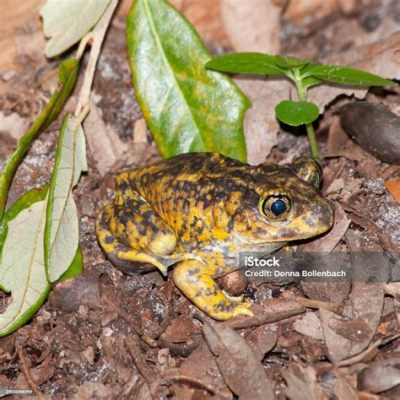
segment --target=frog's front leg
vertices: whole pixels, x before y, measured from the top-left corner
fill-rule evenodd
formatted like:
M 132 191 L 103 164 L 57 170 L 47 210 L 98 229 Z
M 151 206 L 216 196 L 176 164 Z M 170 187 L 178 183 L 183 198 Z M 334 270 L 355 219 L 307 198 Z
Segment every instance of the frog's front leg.
M 177 286 L 194 304 L 211 317 L 218 320 L 226 320 L 239 315 L 247 315 L 252 316 L 253 314 L 249 309 L 252 303 L 233 301 L 229 299 L 218 286 L 213 277 L 215 273 L 197 260 L 184 260 L 176 265 L 173 272 L 174 281 Z
M 144 263 L 154 265 L 166 276 L 168 266 L 183 258 L 177 258 L 172 255 L 176 245 L 176 237 L 174 231 L 163 222 L 158 215 L 138 192 L 132 189 L 124 178 L 126 174 L 122 174 L 116 178 L 118 191 L 114 204 L 105 206 L 99 214 L 96 223 L 96 233 L 100 244 L 110 260 L 117 266 L 127 273 L 131 273 L 138 270 L 136 263 Z

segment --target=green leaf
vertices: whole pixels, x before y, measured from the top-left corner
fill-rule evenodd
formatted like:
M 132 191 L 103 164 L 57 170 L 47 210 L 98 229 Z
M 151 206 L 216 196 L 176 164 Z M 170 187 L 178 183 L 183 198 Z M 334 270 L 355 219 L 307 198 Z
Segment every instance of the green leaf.
M 287 56 L 275 55 L 277 65 L 282 68 L 289 69 L 301 68 L 309 64 L 308 60 L 296 58 L 297 57 Z
M 251 74 L 272 75 L 287 75 L 289 69 L 300 68 L 308 64 L 308 61 L 292 57 L 266 54 L 253 52 L 244 52 L 242 53 L 235 53 L 221 56 L 212 60 L 206 64 L 207 68 L 223 72 Z
M 323 81 L 348 85 L 373 86 L 392 86 L 397 84 L 394 81 L 386 79 L 374 74 L 364 71 L 352 68 L 334 65 L 312 65 L 307 66 L 302 70 L 302 74 L 314 77 Z
M 318 85 L 322 83 L 322 80 L 319 79 L 312 76 L 309 76 L 302 79 L 301 82 L 302 85 L 305 90 L 313 86 L 314 86 Z
M 6 212 L 0 225 L 0 261 L 1 257 L 2 248 L 4 244 L 6 238 L 7 232 L 7 223 L 13 219 L 24 209 L 28 208 L 33 204 L 37 202 L 45 199 L 48 191 L 48 185 L 44 185 L 41 189 L 33 189 L 25 192 L 23 196 L 16 201 Z
M 243 53 L 237 53 L 224 55 L 210 61 L 206 64 L 206 68 L 224 72 L 235 73 L 270 75 L 285 75 L 285 70 L 279 66 L 277 58 L 275 55 L 270 55 L 261 53 L 249 52 L 245 52 Z
M 16 330 L 32 317 L 44 302 L 50 290 L 50 286 L 47 281 L 44 263 L 44 252 L 43 243 L 46 207 L 47 202 L 44 198 L 48 188 L 38 191 L 31 191 L 27 193 L 12 206 L 5 214 L 2 225 L 6 227 L 6 236 L 2 248 L 0 267 L 0 286 L 4 291 L 12 293 L 12 300 L 0 317 L 0 336 L 4 336 Z
M 82 128 L 75 118 L 67 115 L 60 130 L 59 140 L 54 168 L 50 184 L 49 197 L 47 209 L 45 235 L 45 261 L 49 279 L 50 282 L 55 282 L 69 267 L 73 261 L 77 251 L 79 242 L 79 229 L 77 209 L 72 194 L 72 188 L 78 181 L 82 171 L 87 170 L 85 152 L 82 148 L 85 142 Z
M 40 9 L 40 14 L 43 19 L 43 27 L 45 36 L 51 38 L 46 45 L 45 52 L 46 56 L 50 58 L 59 55 L 79 41 L 96 23 L 100 18 L 109 4 L 110 0 L 47 0 L 46 4 Z
M 319 109 L 314 103 L 302 101 L 283 100 L 276 106 L 275 111 L 277 118 L 284 123 L 291 126 L 298 126 L 310 123 L 317 119 L 319 115 Z
M 75 59 L 68 59 L 59 64 L 58 70 L 58 74 L 59 84 L 61 85 L 61 89 L 56 90 L 52 95 L 48 104 L 52 104 L 50 108 L 44 124 L 43 129 L 49 126 L 58 116 L 63 108 L 73 89 L 77 80 L 79 72 L 79 60 Z
M 79 61 L 74 59 L 70 59 L 62 62 L 59 66 L 59 87 L 52 95 L 49 101 L 34 122 L 30 128 L 21 138 L 18 143 L 16 150 L 7 161 L 2 174 L 0 174 L 0 222 L 2 219 L 3 213 L 6 203 L 9 188 L 14 174 L 19 164 L 22 160 L 31 143 L 42 130 L 49 126 L 52 121 L 57 118 L 74 87 L 78 76 L 79 68 Z
M 76 254 L 71 264 L 65 273 L 59 278 L 59 281 L 63 281 L 74 278 L 75 277 L 79 275 L 83 272 L 83 256 L 81 251 L 79 247 L 78 248 Z
M 148 126 L 152 133 L 162 156 L 166 158 L 182 153 L 204 151 L 216 151 L 240 160 L 246 161 L 246 150 L 243 131 L 243 116 L 250 103 L 229 78 L 216 72 L 204 70 L 204 64 L 210 60 L 210 55 L 198 35 L 188 21 L 164 0 L 136 0 L 130 10 L 127 22 L 128 52 L 135 92 Z

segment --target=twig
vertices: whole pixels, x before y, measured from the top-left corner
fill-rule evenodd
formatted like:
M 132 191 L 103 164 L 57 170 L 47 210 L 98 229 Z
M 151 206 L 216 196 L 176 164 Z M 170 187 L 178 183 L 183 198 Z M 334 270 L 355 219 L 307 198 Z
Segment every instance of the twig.
M 343 367 L 347 366 L 352 365 L 361 361 L 372 351 L 379 347 L 381 345 L 397 339 L 400 337 L 400 334 L 396 334 L 386 339 L 384 338 L 380 338 L 378 339 L 374 342 L 369 345 L 369 347 L 360 353 L 354 356 L 347 359 L 342 360 L 334 364 L 338 367 Z
M 323 309 L 331 311 L 338 314 L 342 313 L 343 309 L 343 306 L 336 304 L 332 302 L 321 301 L 312 299 L 305 298 L 300 296 L 295 296 L 286 292 L 285 292 L 283 296 L 284 298 L 295 301 L 304 307 L 308 308 L 319 309 Z
M 101 18 L 91 33 L 84 37 L 82 46 L 79 47 L 77 56 L 81 55 L 86 45 L 90 41 L 92 42 L 92 46 L 88 63 L 80 93 L 75 111 L 75 116 L 81 115 L 81 113 L 84 108 L 89 106 L 91 87 L 93 82 L 96 66 L 100 53 L 101 47 L 111 19 L 116 7 L 118 4 L 118 0 L 112 0 Z
M 146 361 L 136 339 L 131 336 L 125 337 L 125 345 L 134 362 L 137 369 L 143 378 L 150 392 L 152 387 L 152 383 L 154 380 L 154 372 L 146 365 Z
M 251 317 L 238 317 L 227 321 L 221 322 L 222 325 L 228 326 L 233 329 L 243 329 L 280 321 L 305 312 L 305 308 L 295 301 L 285 300 L 273 303 L 272 301 L 268 311 L 260 306 L 253 305 L 252 310 L 255 315 Z
M 41 391 L 35 382 L 30 372 L 24 353 L 23 348 L 22 346 L 17 346 L 17 351 L 21 367 L 25 377 L 29 385 L 38 398 L 41 399 L 43 398 L 43 395 Z
M 177 375 L 168 375 L 160 379 L 159 386 L 163 385 L 167 385 L 169 382 L 182 383 L 199 389 L 204 390 L 220 399 L 230 399 L 233 397 L 228 397 L 222 393 L 218 392 L 216 389 L 196 378 L 188 376 L 181 374 Z

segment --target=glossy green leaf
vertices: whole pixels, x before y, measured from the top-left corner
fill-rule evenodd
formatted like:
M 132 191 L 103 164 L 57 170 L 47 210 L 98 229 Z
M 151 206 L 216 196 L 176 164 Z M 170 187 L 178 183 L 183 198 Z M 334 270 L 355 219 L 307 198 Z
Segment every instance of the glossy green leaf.
M 314 103 L 302 101 L 283 100 L 276 106 L 275 111 L 277 118 L 282 122 L 288 125 L 293 126 L 298 126 L 310 123 L 314 121 L 318 118 L 319 114 L 319 109 Z
M 4 336 L 16 330 L 32 317 L 44 302 L 50 289 L 47 279 L 44 264 L 44 252 L 43 243 L 46 207 L 46 198 L 47 188 L 28 192 L 20 199 L 5 213 L 1 231 L 5 233 L 5 238 L 1 237 L 2 246 L 0 266 L 0 286 L 3 290 L 12 294 L 12 300 L 0 317 L 0 336 Z
M 250 52 L 243 52 L 224 55 L 209 61 L 206 65 L 207 68 L 223 72 L 251 74 L 272 75 L 286 75 L 289 69 L 302 67 L 309 63 L 308 61 L 288 56 L 272 55 L 262 53 Z
M 78 248 L 76 254 L 71 264 L 67 270 L 59 279 L 59 281 L 63 281 L 74 278 L 75 277 L 79 275 L 83 272 L 83 257 L 82 252 L 78 246 Z
M 84 149 L 81 148 L 85 142 L 82 127 L 77 122 L 75 118 L 68 115 L 64 120 L 60 132 L 55 164 L 50 184 L 49 197 L 47 209 L 45 236 L 45 261 L 49 279 L 50 282 L 54 282 L 60 278 L 70 266 L 76 254 L 79 241 L 79 229 L 77 209 L 72 194 L 72 188 L 77 183 L 82 172 L 87 169 Z
M 71 93 L 75 85 L 79 72 L 79 60 L 75 59 L 68 59 L 59 64 L 58 70 L 58 78 L 61 89 L 56 90 L 52 95 L 49 102 L 52 106 L 49 110 L 43 129 L 45 129 L 52 122 L 57 118 L 63 108 Z
M 306 74 L 323 81 L 348 85 L 373 86 L 392 86 L 397 84 L 394 81 L 386 79 L 374 74 L 364 71 L 352 68 L 334 65 L 309 65 L 302 69 L 302 74 Z
M 278 66 L 282 68 L 289 69 L 301 68 L 309 64 L 308 60 L 296 58 L 297 57 L 287 56 L 275 55 L 276 62 Z
M 261 53 L 249 52 L 245 52 L 241 53 L 234 53 L 221 56 L 210 61 L 206 64 L 206 68 L 219 71 L 233 73 L 257 74 L 266 75 L 285 75 L 285 70 L 278 65 L 276 56 Z
M 182 153 L 201 151 L 216 151 L 240 160 L 245 161 L 246 153 L 243 131 L 243 116 L 250 103 L 229 78 L 217 72 L 205 70 L 204 66 L 210 59 L 210 55 L 198 35 L 188 21 L 164 0 L 136 0 L 131 9 L 127 20 L 128 53 L 136 97 L 162 156 L 166 158 Z
M 62 53 L 76 43 L 93 27 L 103 14 L 111 0 L 48 0 L 41 9 L 40 14 L 43 19 L 43 27 L 45 35 L 50 38 L 45 49 L 45 53 L 47 57 L 53 57 Z
M 310 87 L 318 85 L 322 83 L 322 80 L 319 79 L 312 76 L 308 76 L 308 77 L 303 78 L 301 82 L 301 83 L 305 90 L 306 89 L 310 88 Z

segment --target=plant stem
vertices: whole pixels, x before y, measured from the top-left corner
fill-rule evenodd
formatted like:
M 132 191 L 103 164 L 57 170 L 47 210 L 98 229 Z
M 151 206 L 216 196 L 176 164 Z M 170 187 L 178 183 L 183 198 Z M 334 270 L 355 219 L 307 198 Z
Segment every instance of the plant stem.
M 309 144 L 312 156 L 316 159 L 318 160 L 320 159 L 319 148 L 316 138 L 315 132 L 312 123 L 309 123 L 305 125 L 306 127 Z
M 310 148 L 312 157 L 318 160 L 320 158 L 318 142 L 317 142 L 314 128 L 312 123 L 307 123 L 309 124 L 305 124 L 306 129 Z M 291 78 L 294 82 L 297 90 L 298 96 L 300 101 L 307 101 L 307 89 L 303 85 L 299 70 L 295 70 Z
M 76 107 L 74 115 L 79 116 L 84 108 L 90 108 L 90 94 L 96 68 L 96 66 L 100 53 L 101 47 L 103 42 L 113 14 L 118 4 L 119 0 L 112 0 L 101 18 L 91 33 L 84 38 L 85 42 L 84 46 L 90 41 L 92 46 L 88 63 Z M 78 51 L 78 55 L 84 51 L 80 48 Z

